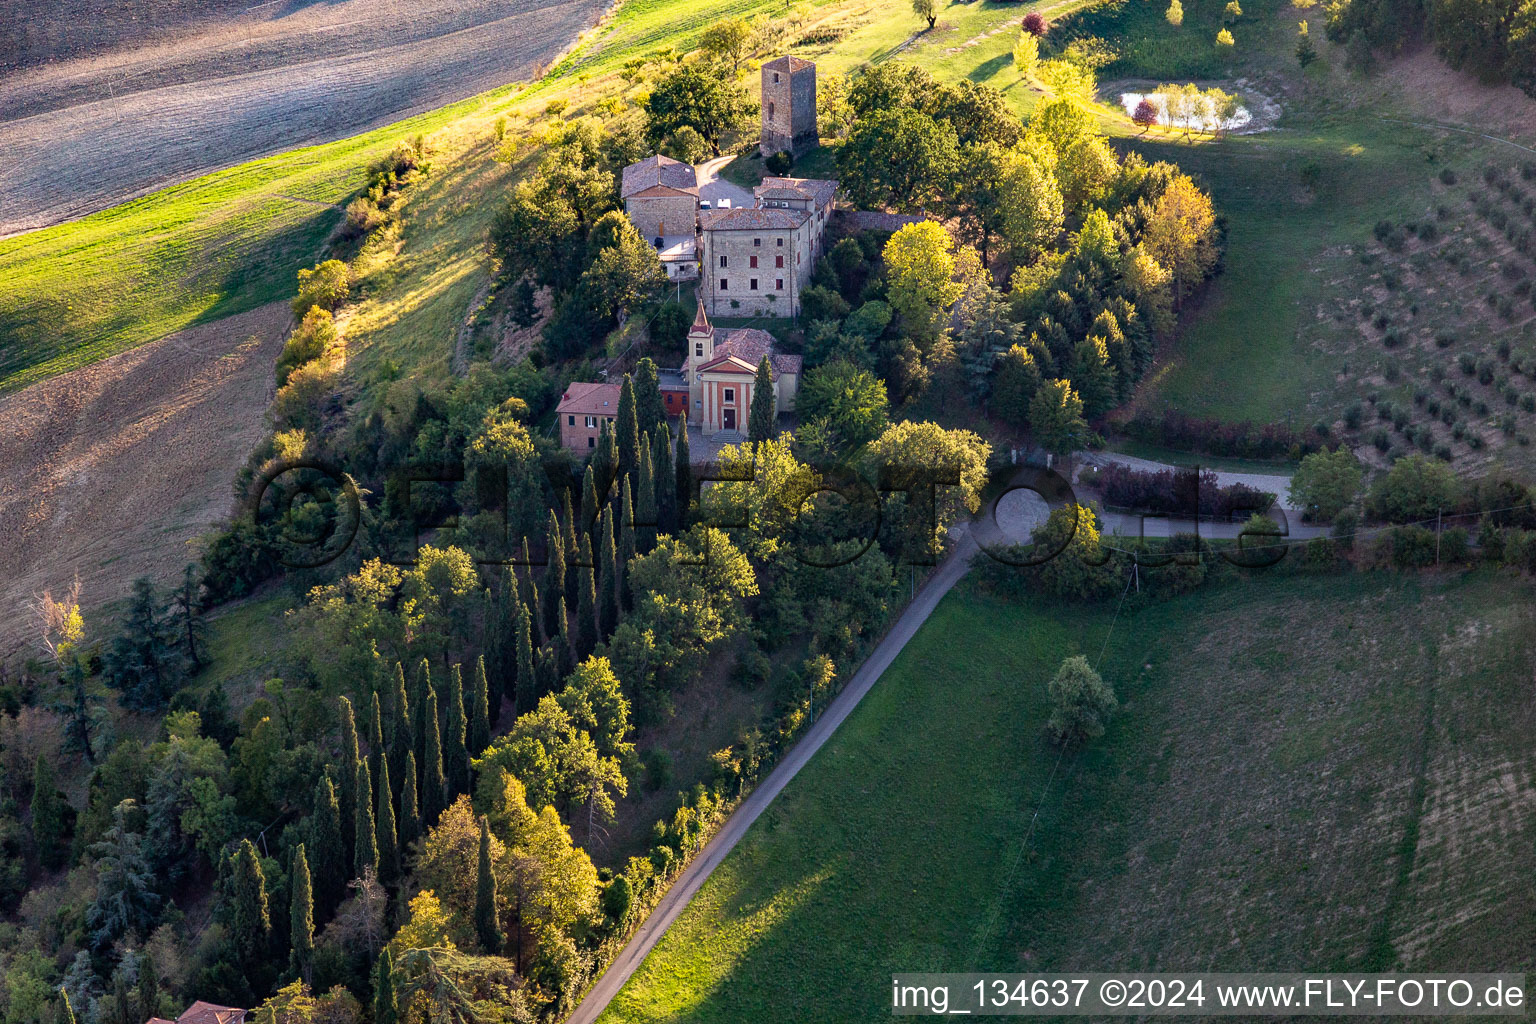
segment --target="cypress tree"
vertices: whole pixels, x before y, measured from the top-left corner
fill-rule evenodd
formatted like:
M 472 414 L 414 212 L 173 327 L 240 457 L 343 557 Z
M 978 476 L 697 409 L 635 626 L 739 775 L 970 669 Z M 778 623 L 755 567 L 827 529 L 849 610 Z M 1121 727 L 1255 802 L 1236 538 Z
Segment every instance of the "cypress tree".
M 473 757 L 481 756 L 490 744 L 490 713 L 489 709 L 490 691 L 485 659 L 482 657 L 477 660 L 474 688 L 471 700 L 468 734 L 469 753 Z
M 371 775 L 375 778 L 387 778 L 385 771 L 387 763 L 387 748 L 384 741 L 381 707 L 377 692 L 371 695 L 371 717 L 369 733 L 369 745 L 370 749 L 368 757 Z
M 445 734 L 443 738 L 444 752 L 444 769 L 448 787 L 448 801 L 460 794 L 468 792 L 470 787 L 470 757 L 467 747 L 467 725 L 460 666 L 454 665 L 450 674 Z
M 592 464 L 589 462 L 583 474 L 582 510 L 581 511 L 582 533 L 589 534 L 596 528 L 599 504 L 597 488 Z
M 417 769 L 414 753 L 407 754 L 406 777 L 402 787 L 398 825 L 399 844 L 402 851 L 409 851 L 412 845 L 422 834 L 417 785 Z
M 676 503 L 679 528 L 685 528 L 688 524 L 692 498 L 693 483 L 686 417 L 686 410 L 679 421 L 679 429 L 677 449 L 675 460 L 676 492 Z
M 158 971 L 151 955 L 147 951 L 140 954 L 136 990 L 137 1008 L 140 1016 L 158 1016 L 160 1001 L 159 977 Z
M 623 488 L 619 521 L 618 556 L 619 560 L 620 586 L 619 590 L 621 606 L 626 611 L 632 609 L 632 595 L 628 586 L 628 566 L 637 554 L 632 498 L 630 482 L 626 480 Z
M 499 921 L 496 905 L 496 881 L 491 860 L 490 834 L 487 817 L 481 816 L 480 823 L 479 852 L 477 874 L 476 901 L 474 921 L 478 940 L 483 952 L 489 955 L 499 955 L 504 941 L 504 937 Z
M 316 788 L 315 802 L 312 814 L 309 847 L 315 850 L 315 866 L 312 883 L 318 890 L 322 916 L 328 918 L 340 900 L 347 879 L 345 874 L 346 854 L 338 802 L 329 776 L 323 774 Z
M 617 562 L 617 551 L 613 527 L 613 506 L 606 506 L 601 517 L 601 573 L 598 584 L 598 603 L 599 635 L 605 638 L 611 635 L 618 623 L 619 577 Z
M 517 681 L 515 695 L 515 710 L 518 714 L 531 710 L 536 700 L 538 684 L 534 669 L 534 650 L 531 635 L 531 616 L 527 605 L 519 603 L 517 626 Z
M 414 749 L 410 702 L 408 698 L 402 664 L 397 662 L 391 709 L 390 765 L 392 780 L 396 780 L 397 785 L 403 786 L 405 779 L 405 769 L 407 757 Z
M 379 865 L 375 820 L 372 808 L 372 786 L 366 761 L 359 760 L 355 768 L 355 790 L 358 796 L 354 819 L 354 877 L 361 877 L 369 870 L 377 877 Z
M 265 963 L 269 948 L 271 927 L 264 874 L 256 849 L 249 839 L 243 839 L 234 855 L 229 893 L 231 897 L 230 935 L 236 954 L 236 962 L 248 970 Z
M 439 726 L 436 695 L 429 691 L 425 718 L 426 724 L 426 748 L 424 761 L 421 769 L 422 779 L 419 791 L 420 805 L 424 828 L 429 829 L 434 826 L 447 805 L 447 783 L 444 775 L 441 734 Z
M 356 818 L 358 806 L 355 767 L 359 759 L 358 740 L 351 701 L 343 696 L 338 698 L 341 733 L 341 750 L 338 775 L 338 792 L 343 819 Z M 353 856 L 353 846 L 348 842 L 348 855 Z
M 290 922 L 291 941 L 290 966 L 293 972 L 307 984 L 312 980 L 314 917 L 311 876 L 304 843 L 299 843 L 295 851 L 291 879 Z
M 377 812 L 375 818 L 379 881 L 386 885 L 392 885 L 401 875 L 401 862 L 391 788 L 386 759 L 381 766 L 382 771 L 377 788 L 376 803 Z
M 585 564 L 579 571 L 580 586 L 573 641 L 577 653 L 577 664 L 595 649 L 598 637 L 596 619 L 596 591 L 595 574 L 591 566 L 592 560 L 591 544 L 589 538 L 582 536 L 582 560 Z
M 664 534 L 676 533 L 677 527 L 673 458 L 670 431 L 667 424 L 663 421 L 654 436 L 651 450 L 653 466 L 659 529 Z
M 620 471 L 626 475 L 634 472 L 639 464 L 640 429 L 638 423 L 633 381 L 627 373 L 622 383 L 615 429 L 616 429 Z
M 560 681 L 559 664 L 561 659 L 558 652 L 562 646 L 558 638 L 540 649 L 536 658 L 535 675 L 538 682 L 536 697 L 553 692 Z
M 433 692 L 430 675 L 430 668 L 427 659 L 423 658 L 418 669 L 415 686 L 412 695 L 414 751 L 419 765 L 425 765 L 428 725 L 428 701 Z M 431 727 L 434 732 L 438 727 L 434 719 Z M 436 705 L 434 700 L 433 708 L 435 720 Z
M 487 741 L 490 729 L 499 720 L 501 703 L 507 690 L 507 680 L 513 677 L 516 668 L 515 604 L 519 599 L 519 585 L 509 566 L 503 577 L 503 584 L 496 598 L 497 634 L 496 657 L 483 659 L 482 668 L 485 674 L 487 718 Z
M 567 563 L 577 554 L 575 520 L 570 491 L 567 487 L 562 490 L 562 509 L 559 521 L 562 525 L 562 536 L 564 544 L 564 553 Z
M 553 509 L 549 518 L 547 533 L 547 553 L 543 584 L 543 607 L 542 615 L 546 637 L 557 635 L 559 628 L 556 621 L 556 609 L 563 606 L 566 585 L 565 552 L 561 530 Z
M 554 659 L 552 665 L 554 676 L 543 693 L 555 692 L 560 682 L 574 667 L 575 662 L 574 643 L 570 621 L 562 604 L 559 610 L 559 628 L 552 644 Z
M 639 431 L 655 431 L 657 426 L 665 422 L 664 400 L 659 387 L 659 376 L 656 364 L 649 356 L 638 360 L 635 377 L 636 411 Z
M 35 760 L 31 806 L 32 831 L 40 862 L 50 870 L 61 867 L 68 851 L 63 800 L 57 788 L 52 763 L 40 753 Z
M 392 959 L 389 949 L 385 948 L 380 954 L 378 962 L 373 1005 L 373 1024 L 400 1024 L 399 1010 L 392 973 Z
M 655 495 L 655 479 L 649 447 L 644 447 L 640 455 L 639 470 L 636 476 L 636 528 L 638 551 L 643 554 L 649 552 L 655 546 L 657 521 Z
M 596 448 L 596 460 L 603 478 L 615 482 L 620 478 L 619 456 L 615 431 L 605 422 L 601 429 Z
M 757 368 L 749 411 L 749 441 L 755 444 L 773 439 L 776 430 L 777 414 L 773 390 L 773 379 L 768 357 L 764 354 Z

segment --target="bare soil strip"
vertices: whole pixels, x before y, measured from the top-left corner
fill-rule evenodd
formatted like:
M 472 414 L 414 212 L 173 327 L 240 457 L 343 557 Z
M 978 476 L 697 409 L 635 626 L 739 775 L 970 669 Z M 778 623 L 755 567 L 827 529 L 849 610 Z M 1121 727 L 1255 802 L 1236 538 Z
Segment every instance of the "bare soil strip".
M 168 184 L 272 153 L 354 134 L 524 78 L 559 53 L 607 7 L 605 0 L 484 0 L 468 6 L 454 0 L 345 0 L 331 3 L 286 2 L 205 15 L 178 35 L 168 29 L 137 39 L 133 47 L 0 72 L 0 150 L 8 156 L 0 168 L 0 237 L 84 215 Z M 71 0 L 46 0 L 17 15 L 34 24 L 49 21 L 48 7 L 68 6 Z M 64 53 L 79 49 L 60 41 Z
M 198 553 L 190 543 L 228 515 L 233 505 L 231 482 L 260 437 L 273 383 L 272 368 L 291 316 L 286 303 L 273 303 L 234 317 L 194 327 L 0 399 L 0 660 L 6 660 L 31 645 L 29 601 L 45 588 L 61 593 L 78 572 L 90 628 L 92 611 L 129 593 L 133 579 L 148 574 L 164 586 Z

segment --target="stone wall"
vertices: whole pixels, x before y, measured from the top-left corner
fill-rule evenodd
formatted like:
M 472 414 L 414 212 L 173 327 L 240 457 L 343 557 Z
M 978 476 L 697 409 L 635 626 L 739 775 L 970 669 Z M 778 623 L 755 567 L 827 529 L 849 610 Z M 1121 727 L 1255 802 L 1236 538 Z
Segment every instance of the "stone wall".
M 697 201 L 693 196 L 680 197 L 632 198 L 626 201 L 626 212 L 640 234 L 647 241 L 652 243 L 657 236 L 691 236 L 696 232 Z

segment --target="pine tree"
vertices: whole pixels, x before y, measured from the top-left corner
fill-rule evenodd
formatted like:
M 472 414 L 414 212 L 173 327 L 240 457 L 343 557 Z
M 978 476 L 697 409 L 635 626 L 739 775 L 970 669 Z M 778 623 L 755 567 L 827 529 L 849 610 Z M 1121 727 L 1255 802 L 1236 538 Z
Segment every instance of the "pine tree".
M 371 775 L 375 778 L 386 778 L 388 756 L 383 734 L 381 706 L 376 692 L 371 697 L 369 736 L 369 753 L 368 757 Z
M 389 949 L 385 948 L 380 954 L 378 962 L 373 1005 L 373 1024 L 400 1024 L 399 1008 L 395 991 L 392 969 L 392 958 Z
M 328 918 L 342 896 L 346 880 L 345 867 L 347 862 L 338 801 L 330 778 L 323 774 L 317 786 L 310 826 L 309 849 L 315 850 L 315 867 L 312 882 L 319 894 L 318 902 L 324 918 Z
M 619 592 L 620 582 L 613 522 L 613 506 L 606 506 L 601 517 L 601 572 L 598 583 L 598 603 L 599 635 L 605 638 L 611 635 L 618 623 Z
M 339 716 L 341 732 L 341 752 L 339 762 L 339 779 L 338 792 L 343 820 L 355 819 L 358 813 L 358 806 L 356 782 L 356 765 L 359 760 L 359 747 L 352 705 L 347 696 L 338 697 Z M 354 856 L 354 846 L 348 842 L 348 856 Z
M 422 834 L 417 785 L 417 769 L 414 753 L 407 754 L 406 777 L 402 787 L 398 825 L 399 844 L 402 851 L 408 851 Z
M 595 649 L 597 641 L 596 608 L 596 591 L 595 574 L 591 566 L 591 544 L 587 536 L 582 537 L 582 560 L 585 564 L 579 571 L 579 591 L 573 640 L 577 663 L 583 660 Z
M 68 660 L 64 675 L 69 687 L 70 699 L 65 711 L 64 736 L 65 750 L 82 754 L 88 765 L 95 765 L 95 752 L 92 740 L 92 701 L 86 687 L 86 674 L 80 658 L 71 655 Z
M 641 452 L 638 471 L 635 476 L 636 508 L 636 538 L 638 550 L 641 554 L 649 553 L 655 545 L 657 519 L 655 497 L 655 480 L 650 452 L 647 446 Z
M 631 378 L 627 373 L 622 383 L 615 426 L 620 472 L 627 475 L 635 472 L 639 465 L 640 434 L 636 410 L 634 386 Z
M 62 866 L 68 852 L 68 839 L 65 822 L 65 803 L 57 788 L 52 763 L 40 753 L 35 761 L 31 804 L 32 830 L 39 859 L 43 866 L 51 870 Z
M 643 357 L 637 363 L 634 386 L 636 403 L 636 410 L 639 430 L 655 432 L 658 427 L 665 422 L 665 410 L 663 397 L 659 385 L 659 376 L 656 364 L 650 357 Z
M 105 657 L 108 684 L 121 691 L 124 705 L 134 711 L 157 711 L 164 707 L 178 682 L 170 625 L 164 615 L 164 609 L 148 577 L 134 581 L 131 600 L 120 634 L 113 642 Z
M 526 604 L 519 602 L 516 631 L 517 635 L 517 678 L 515 696 L 515 710 L 518 714 L 531 710 L 536 700 L 537 682 L 534 670 L 534 650 L 531 634 L 531 615 Z
M 399 879 L 401 872 L 401 861 L 391 787 L 386 758 L 381 765 L 382 772 L 377 785 L 375 823 L 379 881 L 385 885 L 392 885 Z
M 678 442 L 675 463 L 677 515 L 680 530 L 688 525 L 692 499 L 693 484 L 687 427 L 686 412 L 679 419 Z
M 628 585 L 629 564 L 636 557 L 637 547 L 630 480 L 625 480 L 623 488 L 619 520 L 618 555 L 620 567 L 620 600 L 622 608 L 627 611 L 632 608 L 632 594 Z
M 397 662 L 391 706 L 390 766 L 392 779 L 399 780 L 397 784 L 403 787 L 405 780 L 405 768 L 407 757 L 414 751 L 414 742 L 410 703 L 408 698 L 402 664 Z
M 463 693 L 462 674 L 459 665 L 454 665 L 450 673 L 446 724 L 443 742 L 444 771 L 448 786 L 448 801 L 470 789 L 470 757 L 467 747 L 467 724 Z
M 355 766 L 355 791 L 357 795 L 354 818 L 354 844 L 353 877 L 362 877 L 367 873 L 378 874 L 379 864 L 375 821 L 372 806 L 373 795 L 371 782 L 366 761 L 358 760 Z
M 421 812 L 424 828 L 429 829 L 436 825 L 438 818 L 447 806 L 447 784 L 444 774 L 441 736 L 435 693 L 429 691 L 425 716 L 426 748 L 422 769 L 422 779 L 419 791 Z
M 555 636 L 559 630 L 556 620 L 556 609 L 563 606 L 566 584 L 565 553 L 561 530 L 555 514 L 551 511 L 548 524 L 546 565 L 542 587 L 544 606 L 542 616 L 546 636 Z
M 307 984 L 312 980 L 314 924 L 314 910 L 311 875 L 307 859 L 305 844 L 299 843 L 295 851 L 291 875 L 290 930 L 291 936 L 290 951 L 290 966 L 292 971 Z
M 197 566 L 189 562 L 185 567 L 182 583 L 172 595 L 172 622 L 175 635 L 175 643 L 189 663 L 192 673 L 200 672 L 205 664 L 206 640 L 206 623 L 202 616 L 201 584 L 197 576 Z
M 230 936 L 236 955 L 236 962 L 249 970 L 265 962 L 271 941 L 271 927 L 264 873 L 255 847 L 249 839 L 243 839 L 233 857 L 230 887 Z
M 670 431 L 666 423 L 662 422 L 653 438 L 651 450 L 655 483 L 659 530 L 664 534 L 673 534 L 677 532 L 677 519 L 674 465 Z
M 470 716 L 467 738 L 471 757 L 479 757 L 490 744 L 490 713 L 489 709 L 490 691 L 485 659 L 477 658 L 475 681 L 469 712 Z
M 765 354 L 757 367 L 749 413 L 748 439 L 755 444 L 772 439 L 775 435 L 777 417 L 773 391 L 773 377 L 768 358 Z
M 496 905 L 496 880 L 491 860 L 490 832 L 487 817 L 481 816 L 480 823 L 479 852 L 477 874 L 476 901 L 474 921 L 478 940 L 483 952 L 489 955 L 500 955 L 504 940 Z

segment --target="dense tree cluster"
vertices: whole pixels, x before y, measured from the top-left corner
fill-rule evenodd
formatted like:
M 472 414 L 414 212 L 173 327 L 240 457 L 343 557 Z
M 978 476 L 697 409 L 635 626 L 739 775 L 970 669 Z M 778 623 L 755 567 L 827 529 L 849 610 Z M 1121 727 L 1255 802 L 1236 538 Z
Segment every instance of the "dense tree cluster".
M 1332 41 L 1348 44 L 1351 60 L 1358 64 L 1369 64 L 1372 49 L 1397 53 L 1424 38 L 1432 41 L 1438 53 L 1453 67 L 1471 73 L 1486 82 L 1511 82 L 1536 95 L 1536 8 L 1524 0 L 1339 0 L 1327 6 L 1327 34 Z

